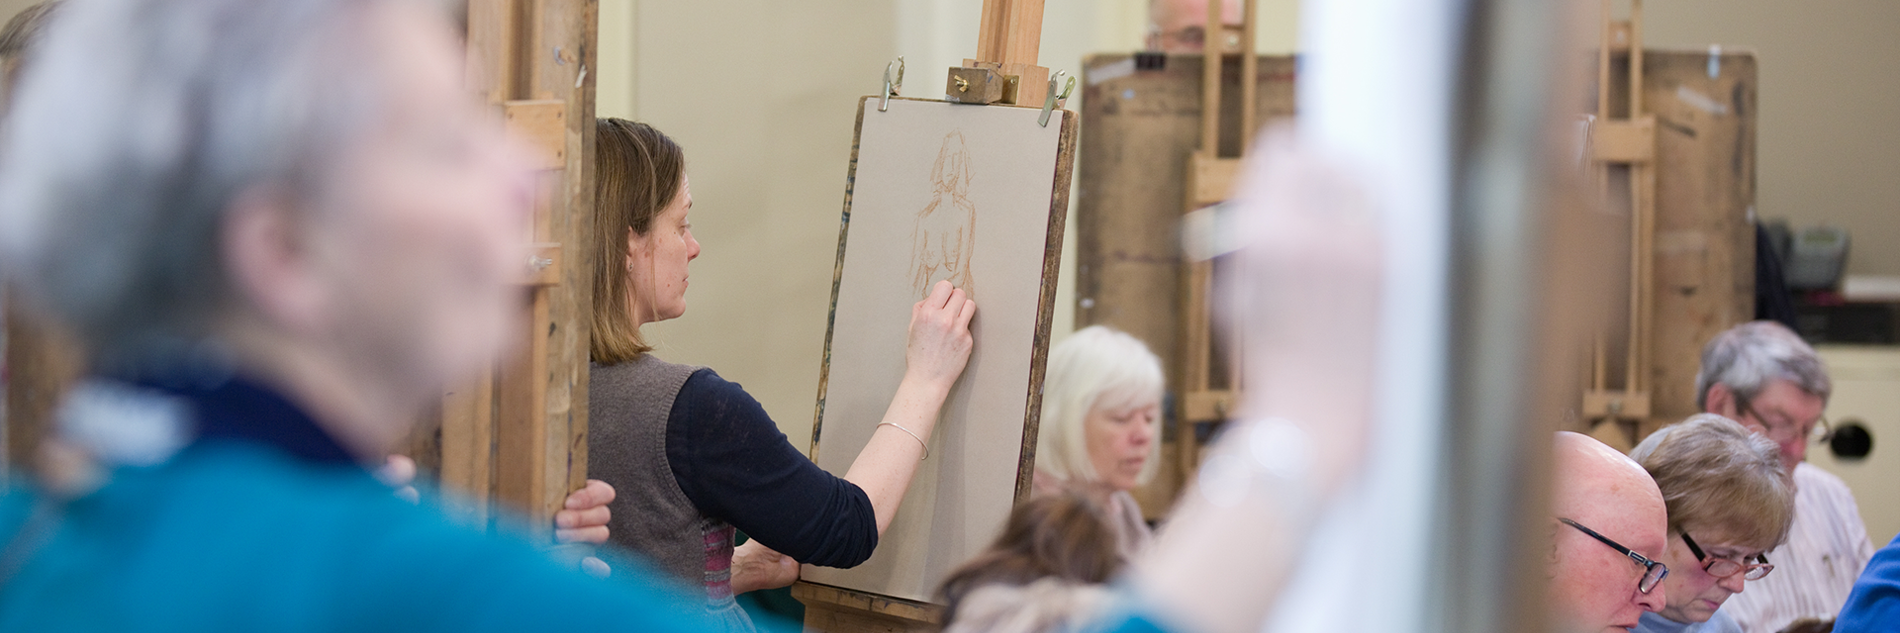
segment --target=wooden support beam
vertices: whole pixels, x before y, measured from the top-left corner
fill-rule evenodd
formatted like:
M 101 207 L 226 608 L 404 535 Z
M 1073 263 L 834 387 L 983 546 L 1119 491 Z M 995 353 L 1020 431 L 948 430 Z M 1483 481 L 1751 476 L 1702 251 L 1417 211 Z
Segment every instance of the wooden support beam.
M 996 101 L 965 100 L 954 96 L 951 100 L 966 103 L 1001 103 L 1040 107 L 1048 94 L 1049 69 L 1038 65 L 1044 0 L 985 0 L 982 9 L 976 57 L 965 59 L 961 69 L 989 68 L 1004 78 L 1003 95 Z M 954 68 L 946 84 L 955 87 L 958 68 Z M 974 82 L 975 76 L 964 74 L 965 82 Z
M 1189 209 L 1196 209 L 1227 200 L 1233 193 L 1241 164 L 1241 160 L 1237 158 L 1216 158 L 1203 153 L 1196 153 L 1191 157 L 1187 185 L 1188 198 L 1186 202 Z
M 524 254 L 520 280 L 529 295 L 521 352 L 477 384 L 459 387 L 445 395 L 442 409 L 441 454 L 442 482 L 482 501 L 463 513 L 480 521 L 495 500 L 529 517 L 529 525 L 545 538 L 552 518 L 568 493 L 584 484 L 586 468 L 585 439 L 592 262 L 580 245 L 591 244 L 594 166 L 594 74 L 598 13 L 597 0 L 469 0 L 469 84 L 496 106 L 513 133 L 533 147 L 538 177 L 534 215 L 523 236 L 533 243 Z
M 504 118 L 508 127 L 518 138 L 527 142 L 534 151 L 534 164 L 536 168 L 546 170 L 562 169 L 566 167 L 567 137 L 568 127 L 566 123 L 567 102 L 562 100 L 540 99 L 536 100 L 517 100 L 503 102 Z
M 1634 120 L 1599 120 L 1592 127 L 1591 150 L 1596 161 L 1608 163 L 1647 163 L 1654 160 L 1656 149 L 1656 120 L 1654 116 L 1645 116 Z

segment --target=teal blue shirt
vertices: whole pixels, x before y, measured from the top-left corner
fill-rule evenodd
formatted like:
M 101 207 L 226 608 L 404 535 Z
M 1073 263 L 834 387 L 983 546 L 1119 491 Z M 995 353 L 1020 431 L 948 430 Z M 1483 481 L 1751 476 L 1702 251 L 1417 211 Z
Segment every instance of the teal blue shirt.
M 23 528 L 42 497 L 16 488 L 0 501 L 0 538 L 10 542 L 0 581 L 0 631 L 386 631 L 464 633 L 483 631 L 672 631 L 703 630 L 679 605 L 697 605 L 624 565 L 616 569 L 617 581 L 597 580 L 559 567 L 529 545 L 456 526 L 434 508 L 404 503 L 359 467 L 303 462 L 268 448 L 236 442 L 204 442 L 155 467 L 118 469 L 102 489 L 74 500 L 41 529 Z
M 0 631 L 286 632 L 379 631 L 466 633 L 486 631 L 683 631 L 708 629 L 692 608 L 703 601 L 683 597 L 628 562 L 616 565 L 615 580 L 599 580 L 562 568 L 525 542 L 456 525 L 434 506 L 405 503 L 375 479 L 295 404 L 263 385 L 234 375 L 212 380 L 189 367 L 139 381 L 91 380 L 69 396 L 74 440 L 112 464 L 99 488 L 72 499 L 53 498 L 29 487 L 9 488 L 0 499 Z M 160 441 L 143 443 L 156 451 L 124 448 L 170 435 L 181 439 L 182 450 Z

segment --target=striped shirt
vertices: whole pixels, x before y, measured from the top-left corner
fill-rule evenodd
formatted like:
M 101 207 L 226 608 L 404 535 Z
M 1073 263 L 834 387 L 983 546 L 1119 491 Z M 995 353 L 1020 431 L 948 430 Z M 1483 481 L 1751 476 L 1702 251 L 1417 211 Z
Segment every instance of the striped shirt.
M 1775 569 L 1764 579 L 1746 582 L 1745 591 L 1729 598 L 1720 610 L 1738 622 L 1745 633 L 1775 633 L 1796 620 L 1807 618 L 1834 620 L 1874 550 L 1852 494 L 1840 478 L 1808 463 L 1800 463 L 1795 470 L 1796 508 L 1788 542 L 1766 554 Z

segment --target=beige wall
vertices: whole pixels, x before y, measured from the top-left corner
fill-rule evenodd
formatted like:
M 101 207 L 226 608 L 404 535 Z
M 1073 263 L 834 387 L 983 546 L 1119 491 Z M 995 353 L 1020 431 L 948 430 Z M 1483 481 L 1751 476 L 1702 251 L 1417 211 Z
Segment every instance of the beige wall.
M 1830 223 L 1850 229 L 1853 240 L 1849 273 L 1900 275 L 1900 36 L 1900 4 L 1891 0 L 1830 0 L 1823 2 L 1787 2 L 1783 0 L 1671 0 L 1646 3 L 1645 38 L 1653 46 L 1706 48 L 1711 44 L 1758 51 L 1760 68 L 1758 213 L 1763 218 L 1787 217 L 1797 225 Z

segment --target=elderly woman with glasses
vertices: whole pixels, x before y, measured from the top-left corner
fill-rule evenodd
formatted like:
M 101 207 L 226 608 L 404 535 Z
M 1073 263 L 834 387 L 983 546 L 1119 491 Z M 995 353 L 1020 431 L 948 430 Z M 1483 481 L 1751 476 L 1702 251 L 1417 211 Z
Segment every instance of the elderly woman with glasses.
M 1794 491 L 1774 441 L 1752 432 L 1735 421 L 1713 414 L 1700 414 L 1655 432 L 1636 448 L 1631 454 L 1654 478 L 1663 495 L 1668 514 L 1668 544 L 1661 560 L 1673 571 L 1664 578 L 1665 604 L 1659 611 L 1641 615 L 1640 633 L 1740 633 L 1742 627 L 1719 609 L 1730 596 L 1743 592 L 1747 580 L 1760 580 L 1774 569 L 1764 553 L 1786 541 L 1794 515 Z

